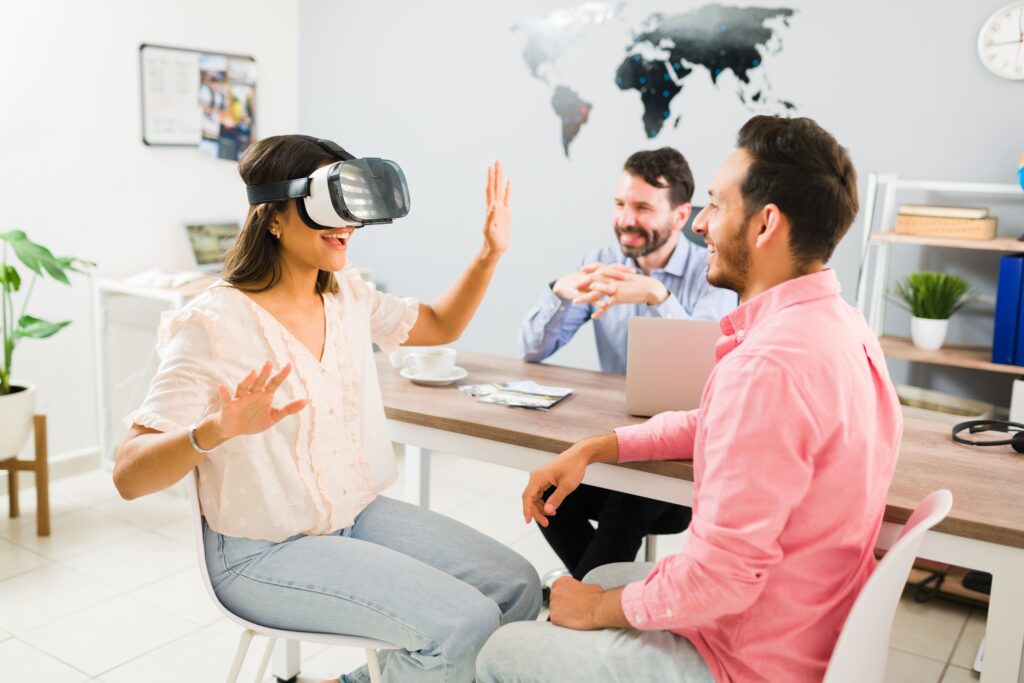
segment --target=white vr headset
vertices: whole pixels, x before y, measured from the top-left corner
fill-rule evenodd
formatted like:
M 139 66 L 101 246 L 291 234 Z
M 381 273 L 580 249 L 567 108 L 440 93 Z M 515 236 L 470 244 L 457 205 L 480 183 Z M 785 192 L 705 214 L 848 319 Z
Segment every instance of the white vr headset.
M 395 162 L 378 158 L 356 158 L 332 141 L 302 136 L 317 144 L 340 161 L 318 169 L 307 177 L 279 182 L 247 187 L 248 204 L 252 205 L 295 199 L 299 215 L 308 227 L 321 230 L 343 227 L 360 227 L 373 224 L 387 224 L 408 214 L 410 201 L 406 179 L 402 170 Z

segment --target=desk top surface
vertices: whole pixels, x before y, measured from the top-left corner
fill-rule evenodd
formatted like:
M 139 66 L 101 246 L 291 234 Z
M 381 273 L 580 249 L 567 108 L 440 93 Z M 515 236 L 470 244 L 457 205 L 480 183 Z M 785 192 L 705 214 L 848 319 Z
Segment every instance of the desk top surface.
M 530 379 L 541 384 L 572 387 L 574 393 L 546 412 L 481 403 L 461 394 L 455 387 L 425 387 L 412 384 L 392 368 L 385 354 L 375 354 L 387 418 L 556 453 L 585 437 L 605 433 L 618 426 L 641 423 L 643 419 L 625 414 L 625 376 L 539 364 L 525 363 L 517 359 L 460 351 L 457 364 L 470 371 L 463 383 L 483 383 Z M 949 488 L 955 496 L 952 513 L 937 527 L 939 531 L 1024 549 L 1024 455 L 1016 455 L 1009 447 L 977 449 L 952 443 L 946 422 L 907 418 L 901 453 L 888 497 L 885 520 L 903 524 L 918 502 L 933 489 Z M 619 465 L 689 480 L 693 480 L 693 468 L 689 460 Z

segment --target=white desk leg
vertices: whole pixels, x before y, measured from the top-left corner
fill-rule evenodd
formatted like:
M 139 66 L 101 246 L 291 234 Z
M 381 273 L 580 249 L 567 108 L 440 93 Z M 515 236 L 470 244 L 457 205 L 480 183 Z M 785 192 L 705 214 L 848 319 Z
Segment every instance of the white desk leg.
M 271 674 L 281 681 L 288 681 L 297 677 L 300 672 L 301 657 L 300 654 L 300 641 L 289 640 L 282 643 L 279 641 L 275 647 L 274 657 L 271 669 Z
M 1019 560 L 1015 562 L 1007 562 L 998 568 L 994 567 L 985 634 L 985 649 L 982 666 L 981 683 L 1008 681 L 1024 682 L 1024 617 L 1021 612 L 1024 605 L 1024 584 L 1021 580 L 1024 575 L 1024 563 Z
M 405 466 L 405 498 L 406 502 L 429 508 L 430 456 L 430 450 L 406 443 L 404 460 Z
M 99 450 L 102 465 L 106 465 L 113 462 L 113 455 L 110 442 L 109 427 L 110 418 L 107 359 L 107 319 L 105 295 L 98 284 L 93 282 L 94 347 L 94 356 L 96 379 L 96 390 Z

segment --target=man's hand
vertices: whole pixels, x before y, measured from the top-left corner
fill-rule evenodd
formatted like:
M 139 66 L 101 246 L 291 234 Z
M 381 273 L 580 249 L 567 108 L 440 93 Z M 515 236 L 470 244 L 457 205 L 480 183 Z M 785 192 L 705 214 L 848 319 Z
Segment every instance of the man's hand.
M 565 275 L 556 280 L 552 288 L 553 293 L 563 299 L 572 300 L 584 293 L 579 287 L 586 280 L 597 270 L 606 264 L 598 263 L 592 263 L 583 266 L 579 271 Z
M 592 317 L 598 318 L 614 305 L 626 303 L 656 305 L 665 301 L 670 294 L 663 284 L 655 278 L 636 273 L 632 268 L 621 264 L 603 264 L 576 284 L 580 294 L 574 298 L 573 303 L 596 303 L 596 310 Z
M 552 585 L 550 601 L 550 612 L 551 622 L 556 625 L 577 630 L 593 630 L 605 628 L 631 628 L 621 608 L 621 587 L 606 591 L 599 585 L 583 583 L 570 577 L 562 577 Z
M 549 526 L 547 517 L 556 514 L 557 509 L 566 496 L 576 489 L 582 481 L 587 465 L 594 462 L 616 462 L 618 457 L 618 443 L 615 433 L 589 438 L 576 443 L 544 465 L 532 471 L 527 486 L 522 495 L 524 520 L 528 524 L 534 520 L 543 527 Z M 555 487 L 555 491 L 544 502 L 543 495 L 551 487 Z

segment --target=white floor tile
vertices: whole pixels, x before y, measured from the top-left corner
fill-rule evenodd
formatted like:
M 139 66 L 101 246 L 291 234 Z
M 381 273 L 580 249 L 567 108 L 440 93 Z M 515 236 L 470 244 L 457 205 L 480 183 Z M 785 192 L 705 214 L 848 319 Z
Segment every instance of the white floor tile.
M 149 529 L 171 523 L 189 517 L 190 512 L 187 499 L 165 492 L 160 492 L 129 501 L 124 500 L 118 497 L 94 506 L 99 511 L 134 525 Z
M 985 611 L 975 609 L 970 614 L 963 632 L 956 646 L 950 663 L 955 666 L 969 669 L 972 668 L 980 645 L 985 635 L 987 615 Z
M 11 524 L 23 524 L 27 522 L 34 527 L 36 523 L 36 491 L 34 487 L 19 489 L 19 517 L 14 519 L 8 518 L 9 504 L 7 495 L 0 496 L 0 530 Z M 56 517 L 81 509 L 82 506 L 59 496 L 54 495 L 52 484 L 49 499 L 49 503 L 51 520 Z
M 336 678 L 342 674 L 347 673 L 366 664 L 365 652 L 361 649 L 351 648 L 328 647 L 315 656 L 303 661 L 301 673 L 315 681 L 332 678 Z
M 942 679 L 941 683 L 975 683 L 980 680 L 980 674 L 976 673 L 972 670 L 955 666 L 949 666 L 945 674 Z
M 47 558 L 4 540 L 0 539 L 0 580 L 8 578 L 40 567 L 51 562 Z
M 85 609 L 64 618 L 20 635 L 24 641 L 93 676 L 101 674 L 197 629 L 197 625 L 135 598 L 122 596 Z
M 12 634 L 8 633 L 5 631 L 0 630 L 0 642 L 2 642 L 8 640 L 8 639 L 13 637 Z
M 914 602 L 906 593 L 901 600 L 894 619 L 891 643 L 892 647 L 902 651 L 945 662 L 950 658 L 967 618 L 970 608 L 946 601 L 935 599 L 923 604 Z
M 191 549 L 194 554 L 195 550 L 195 529 L 191 517 L 187 517 L 164 525 L 155 527 L 150 530 L 156 533 L 170 539 Z
M 140 528 L 87 508 L 84 508 L 53 519 L 51 523 L 51 536 L 40 537 L 35 534 L 35 525 L 14 527 L 5 532 L 0 529 L 0 536 L 21 546 L 52 559 L 62 559 L 91 550 L 105 544 L 139 533 Z
M 132 596 L 161 608 L 195 623 L 206 626 L 224 617 L 203 587 L 198 568 L 192 567 L 139 589 L 131 593 Z M 197 561 L 193 558 L 193 564 Z
M 563 567 L 562 562 L 548 544 L 539 530 L 535 529 L 511 547 L 531 563 L 537 571 L 539 576 L 543 577 L 548 572 L 554 569 Z
M 886 683 L 938 683 L 945 667 L 945 663 L 898 650 L 890 650 L 888 659 L 885 679 Z
M 16 639 L 11 639 L 0 644 L 0 662 L 2 662 L 2 674 L 4 680 L 13 682 L 44 681 L 48 683 L 83 683 L 89 680 L 90 676 L 63 663 Z
M 112 477 L 112 472 L 100 468 L 89 472 L 59 480 L 51 483 L 51 493 L 61 498 L 83 506 L 90 506 L 110 501 L 119 496 L 113 484 Z
M 129 590 L 146 585 L 195 565 L 197 560 L 193 551 L 165 537 L 149 532 L 143 531 L 136 535 L 104 545 L 94 550 L 68 558 L 62 562 L 71 568 L 116 587 Z
M 55 620 L 114 596 L 116 591 L 104 583 L 58 564 L 50 564 L 0 582 L 0 628 L 11 633 L 19 634 Z
M 169 643 L 102 674 L 103 683 L 181 683 L 187 681 L 203 682 L 224 680 L 232 664 L 237 642 L 209 629 L 201 629 Z M 252 681 L 256 673 L 265 642 L 261 637 L 253 641 L 239 677 L 239 681 Z
M 531 528 L 523 519 L 520 492 L 493 492 L 489 494 L 484 494 L 450 511 L 445 514 L 507 545 L 512 545 L 528 536 L 531 532 Z

